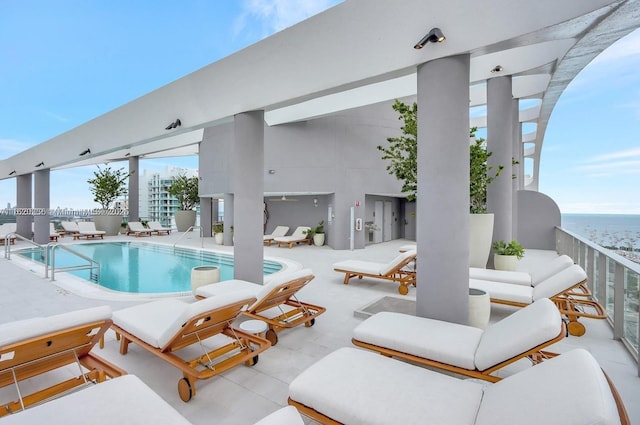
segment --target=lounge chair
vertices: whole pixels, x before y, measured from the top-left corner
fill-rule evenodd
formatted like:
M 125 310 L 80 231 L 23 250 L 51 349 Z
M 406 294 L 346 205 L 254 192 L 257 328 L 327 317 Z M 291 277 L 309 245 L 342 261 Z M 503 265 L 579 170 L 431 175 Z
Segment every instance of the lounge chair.
M 562 318 L 554 303 L 547 299 L 541 299 L 483 330 L 475 327 L 392 312 L 380 312 L 367 319 L 354 329 L 352 341 L 355 345 L 376 351 L 388 356 L 396 357 L 455 373 L 494 382 L 501 380 L 494 372 L 524 357 L 536 362 L 553 355 L 541 350 L 562 339 L 566 332 Z
M 141 222 L 129 222 L 128 225 L 128 229 L 126 233 L 128 235 L 134 234 L 136 236 L 134 237 L 147 236 L 151 236 L 152 234 L 152 230 L 148 229 L 143 226 Z
M 574 264 L 573 260 L 567 255 L 562 255 L 536 268 L 530 272 L 508 271 L 479 268 L 469 267 L 470 278 L 475 279 L 518 284 L 528 286 L 535 286 L 555 274 L 565 269 Z
M 304 226 L 298 226 L 290 236 L 282 236 L 274 237 L 273 241 L 277 243 L 278 247 L 287 246 L 291 249 L 294 244 L 306 243 L 305 244 L 311 245 L 312 239 L 308 237 L 307 233 L 310 229 L 310 227 Z
M 66 235 L 74 235 L 79 233 L 80 231 L 79 226 L 78 228 L 78 223 L 74 222 L 65 221 L 61 221 L 61 225 L 63 229 L 63 233 Z
M 570 424 L 627 425 L 631 423 L 619 394 L 591 354 L 583 349 L 575 349 L 492 384 L 486 384 L 468 379 L 461 379 L 355 348 L 344 347 L 334 351 L 305 370 L 289 384 L 289 404 L 294 406 L 303 414 L 322 424 L 378 425 L 389 424 L 497 425 L 566 425 Z
M 277 332 L 303 324 L 307 327 L 314 326 L 315 318 L 325 312 L 326 308 L 299 301 L 296 296 L 297 292 L 309 283 L 315 277 L 310 269 L 304 269 L 297 272 L 285 273 L 266 281 L 264 285 L 260 285 L 242 280 L 231 280 L 199 287 L 196 291 L 196 297 L 214 297 L 239 291 L 247 291 L 255 297 L 256 301 L 243 312 L 244 316 L 263 321 L 269 325 L 265 337 L 275 346 L 278 341 Z
M 116 377 L 126 373 L 121 369 L 93 354 L 91 350 L 111 325 L 111 308 L 104 306 L 65 313 L 48 317 L 39 317 L 0 325 L 0 387 L 12 386 L 16 388 L 18 399 L 4 404 L 0 410 L 0 417 L 18 411 L 79 386 L 94 382 L 102 382 L 108 377 Z M 41 385 L 33 385 L 39 390 L 25 395 L 20 389 L 20 383 L 28 379 L 33 383 L 37 382 L 41 375 L 59 368 L 74 364 L 78 366 L 76 370 L 78 375 L 46 388 Z M 51 377 L 47 376 L 42 382 L 51 382 Z
M 470 287 L 488 292 L 493 303 L 522 307 L 526 306 L 541 298 L 549 298 L 554 302 L 562 314 L 568 318 L 569 322 L 567 326 L 570 334 L 578 337 L 585 333 L 585 327 L 577 321 L 581 317 L 600 319 L 606 318 L 606 311 L 599 303 L 581 296 L 575 296 L 576 289 L 584 286 L 587 276 L 584 270 L 578 265 L 572 265 L 540 282 L 535 286 L 528 286 L 516 284 L 475 279 L 470 279 Z
M 98 238 L 103 239 L 106 232 L 105 231 L 97 230 L 93 222 L 77 222 L 78 229 L 78 233 L 73 233 L 73 238 L 74 240 L 82 238 L 91 239 Z
M 34 424 L 65 425 L 109 424 L 128 425 L 150 424 L 157 425 L 187 425 L 191 423 L 135 375 L 126 375 L 97 385 L 93 385 L 81 390 L 50 401 L 22 412 L 4 417 L 2 421 L 3 425 L 30 425 Z M 278 409 L 254 425 L 304 425 L 301 417 L 294 407 L 289 406 Z
M 272 241 L 276 237 L 284 237 L 289 230 L 289 226 L 277 226 L 272 232 L 271 234 L 267 234 L 263 235 L 263 241 L 265 245 L 270 246 Z
M 150 232 L 155 233 L 158 235 L 165 233 L 169 236 L 172 229 L 169 227 L 164 227 L 160 222 L 154 221 L 150 221 L 152 222 L 148 222 L 148 228 L 152 231 Z
M 133 342 L 181 370 L 183 377 L 178 383 L 178 391 L 181 399 L 186 402 L 196 395 L 195 381 L 215 376 L 243 363 L 251 366 L 258 362 L 258 355 L 270 346 L 269 340 L 232 328 L 231 324 L 246 307 L 254 302 L 255 298 L 243 291 L 236 291 L 235 293 L 199 300 L 193 303 L 187 303 L 177 299 L 164 299 L 123 309 L 113 313 L 113 329 L 120 337 L 120 354 L 127 355 L 129 343 Z M 179 356 L 176 351 L 198 343 L 203 352 L 195 358 L 186 360 Z M 216 335 L 225 342 L 211 349 L 200 342 Z
M 398 255 L 391 261 L 387 263 L 357 260 L 347 260 L 333 264 L 334 271 L 345 274 L 343 284 L 348 284 L 350 279 L 356 277 L 361 280 L 364 277 L 388 280 L 399 283 L 398 292 L 405 296 L 409 290 L 409 285 L 415 285 L 416 281 L 415 273 L 414 269 L 409 265 L 415 261 L 416 255 L 416 250 L 409 250 Z
M 8 240 L 10 244 L 15 244 L 16 237 L 13 235 L 9 237 L 10 234 L 15 233 L 17 228 L 15 223 L 4 223 L 0 225 L 0 243 L 4 243 Z
M 63 237 L 64 233 L 59 233 L 56 231 L 54 223 L 48 223 L 50 224 L 49 229 L 50 234 L 49 237 L 50 241 L 54 241 L 57 242 L 59 237 Z M 35 236 L 35 223 L 32 223 L 32 232 Z

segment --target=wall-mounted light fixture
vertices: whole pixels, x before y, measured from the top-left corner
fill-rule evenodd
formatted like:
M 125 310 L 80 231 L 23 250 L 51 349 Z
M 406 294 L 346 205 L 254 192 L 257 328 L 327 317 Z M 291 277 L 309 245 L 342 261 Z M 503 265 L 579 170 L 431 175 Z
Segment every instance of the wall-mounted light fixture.
M 489 72 L 494 73 L 502 72 L 504 68 L 500 65 L 497 65 Z
M 9 175 L 13 175 L 16 174 L 16 171 L 14 170 L 10 172 Z
M 91 151 L 88 147 L 87 149 L 80 153 L 79 156 L 83 156 L 87 154 L 90 154 L 91 152 Z
M 318 207 L 318 200 L 319 199 L 315 198 L 313 199 L 314 207 Z
M 130 155 L 129 151 L 128 153 L 127 153 L 123 156 L 128 157 L 130 156 Z
M 36 169 L 38 167 L 44 166 L 44 162 L 41 162 L 35 165 Z
M 423 49 L 424 45 L 430 42 L 436 43 L 440 43 L 446 40 L 446 38 L 442 32 L 439 28 L 434 28 L 429 31 L 429 33 L 422 38 L 415 46 L 414 44 L 414 49 Z
M 272 169 L 270 169 L 267 171 L 269 172 L 267 173 L 272 175 L 276 173 L 276 170 Z
M 174 129 L 182 125 L 180 119 L 176 119 L 175 121 L 171 123 L 166 127 L 165 126 L 165 130 L 169 130 Z

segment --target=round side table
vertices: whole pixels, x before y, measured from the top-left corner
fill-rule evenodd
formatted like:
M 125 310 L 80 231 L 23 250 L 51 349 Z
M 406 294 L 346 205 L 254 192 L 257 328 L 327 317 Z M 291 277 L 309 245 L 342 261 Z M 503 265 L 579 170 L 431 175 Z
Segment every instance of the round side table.
M 240 323 L 239 328 L 244 331 L 255 335 L 262 336 L 267 331 L 268 327 L 267 323 L 260 320 L 250 319 L 252 320 L 247 320 Z
M 490 297 L 488 293 L 482 290 L 470 288 L 469 291 L 469 325 L 483 329 L 486 328 L 490 318 Z

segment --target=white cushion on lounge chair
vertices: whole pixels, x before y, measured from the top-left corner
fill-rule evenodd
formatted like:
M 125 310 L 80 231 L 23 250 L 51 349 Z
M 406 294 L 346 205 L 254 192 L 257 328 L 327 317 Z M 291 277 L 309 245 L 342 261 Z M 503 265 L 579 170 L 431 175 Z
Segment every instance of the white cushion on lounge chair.
M 482 329 L 443 321 L 390 312 L 379 312 L 367 319 L 355 328 L 353 332 L 354 339 L 379 346 L 389 348 L 406 353 L 471 370 L 475 369 L 474 356 L 483 333 Z
M 362 273 L 382 276 L 386 275 L 395 269 L 402 262 L 408 258 L 416 255 L 416 250 L 411 250 L 402 253 L 395 257 L 392 261 L 385 263 L 371 261 L 355 260 L 346 260 L 333 264 L 333 268 L 339 270 L 347 270 L 356 273 Z
M 525 272 L 496 270 L 470 267 L 470 279 L 476 279 L 524 285 L 529 286 L 536 286 L 540 283 L 574 264 L 572 259 L 566 255 L 561 255 L 546 263 L 536 268 L 529 273 Z
M 291 399 L 317 410 L 339 422 L 352 425 L 403 424 L 453 424 L 460 425 L 473 424 L 482 396 L 482 384 L 464 381 L 365 351 L 346 347 L 333 352 L 301 373 L 288 387 Z
M 273 230 L 271 234 L 269 234 L 263 235 L 263 240 L 271 240 L 275 238 L 276 237 L 284 237 L 290 228 L 287 226 L 275 226 L 277 227 Z
M 475 424 L 480 425 L 533 425 L 548 424 L 577 425 L 581 424 L 600 425 L 620 424 L 615 402 L 605 377 L 595 359 L 584 349 L 576 349 L 544 362 L 524 371 L 513 375 L 495 384 L 485 387 L 482 401 Z
M 15 342 L 22 341 L 35 337 L 60 330 L 71 328 L 76 326 L 104 320 L 111 318 L 112 312 L 110 306 L 100 306 L 91 308 L 68 312 L 47 317 L 34 318 L 7 323 L 2 325 L 0 336 L 0 346 L 5 346 Z
M 529 304 L 538 299 L 553 297 L 583 281 L 587 278 L 585 271 L 578 265 L 573 265 L 555 274 L 533 287 L 521 285 L 514 285 L 509 283 L 470 279 L 470 287 L 486 291 L 492 299 L 519 303 L 524 304 Z
M 154 392 L 135 375 L 124 375 L 83 389 L 15 414 L 4 416 L 2 420 L 3 425 L 29 424 L 70 425 L 152 424 L 157 425 L 178 425 L 190 423 L 170 405 Z
M 562 318 L 554 303 L 546 298 L 515 312 L 484 330 L 475 327 L 398 313 L 384 312 L 378 313 L 367 319 L 355 328 L 353 332 L 355 340 L 465 369 L 483 371 L 523 353 L 558 336 L 562 330 Z
M 80 222 L 76 225 L 78 225 L 78 229 L 80 234 L 85 235 L 103 235 L 107 232 L 95 229 L 95 224 L 92 222 Z
M 113 313 L 113 323 L 156 348 L 163 348 L 178 332 L 183 325 L 190 319 L 203 313 L 253 296 L 245 291 L 236 291 L 216 297 L 207 298 L 190 303 L 175 299 L 164 299 L 119 310 Z
M 287 406 L 276 411 L 254 424 L 255 425 L 305 425 L 300 415 L 295 407 L 291 406 Z
M 462 380 L 372 353 L 350 348 L 341 348 L 312 365 L 290 383 L 289 392 L 291 400 L 304 405 L 340 423 L 357 424 L 414 424 L 535 425 L 546 424 L 569 425 L 620 425 L 615 402 L 605 377 L 594 358 L 585 350 L 577 349 L 556 357 L 490 385 L 483 385 L 470 380 Z
M 284 236 L 274 237 L 275 242 L 284 242 L 282 243 L 294 242 L 304 240 L 307 238 L 307 233 L 310 229 L 310 227 L 304 226 L 298 226 L 290 236 Z

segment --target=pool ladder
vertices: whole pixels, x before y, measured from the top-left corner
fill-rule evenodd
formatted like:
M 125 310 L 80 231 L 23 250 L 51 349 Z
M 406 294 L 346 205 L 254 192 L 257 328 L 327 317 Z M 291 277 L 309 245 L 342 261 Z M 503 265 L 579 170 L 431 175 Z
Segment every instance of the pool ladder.
M 55 281 L 55 271 L 89 270 L 89 279 L 96 284 L 99 281 L 100 265 L 97 261 L 57 242 L 51 242 L 47 246 L 45 261 L 45 278 L 49 278 L 49 268 L 51 268 L 51 281 Z M 62 249 L 88 262 L 88 264 L 84 265 L 61 267 L 55 267 L 55 253 L 57 248 Z M 49 262 L 50 257 L 52 262 Z

